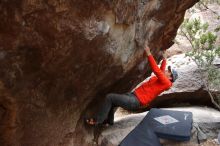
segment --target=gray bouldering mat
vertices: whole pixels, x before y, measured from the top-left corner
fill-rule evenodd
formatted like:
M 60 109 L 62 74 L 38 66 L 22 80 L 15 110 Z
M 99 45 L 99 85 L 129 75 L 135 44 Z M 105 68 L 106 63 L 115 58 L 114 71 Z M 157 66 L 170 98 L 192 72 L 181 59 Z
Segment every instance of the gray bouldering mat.
M 186 141 L 190 140 L 191 131 L 192 127 L 192 113 L 190 112 L 186 112 L 169 110 L 165 110 L 153 108 L 149 112 L 141 122 L 141 123 L 137 125 L 135 129 L 130 132 L 124 139 L 121 143 L 120 146 L 150 146 L 158 146 L 160 145 L 159 141 L 157 137 L 162 138 L 173 140 L 182 141 Z
M 119 146 L 161 146 L 161 145 L 158 138 L 151 128 L 146 124 L 142 121 L 139 125 L 126 136 Z
M 191 131 L 192 127 L 192 122 L 193 122 L 192 118 L 192 114 L 191 112 L 167 110 L 165 110 L 153 108 L 153 110 L 152 108 L 144 119 L 143 118 L 144 123 L 150 127 L 151 127 L 158 137 L 168 139 L 182 141 L 186 141 L 190 140 Z

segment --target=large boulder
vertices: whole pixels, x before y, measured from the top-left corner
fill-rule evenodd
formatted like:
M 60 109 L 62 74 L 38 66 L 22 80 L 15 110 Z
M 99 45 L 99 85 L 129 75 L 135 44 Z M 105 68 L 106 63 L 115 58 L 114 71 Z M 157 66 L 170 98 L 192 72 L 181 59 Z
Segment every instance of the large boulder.
M 175 38 L 177 30 L 184 18 L 185 10 L 194 5 L 199 0 L 135 0 L 131 1 L 125 0 L 95 0 L 91 1 L 87 0 L 82 1 L 78 0 L 46 0 L 48 1 L 40 0 L 1 0 L 0 5 L 0 99 L 0 145 L 27 146 L 42 146 L 46 145 L 51 146 L 80 146 L 85 145 L 91 141 L 91 136 L 82 123 L 84 115 L 93 114 L 98 104 L 102 102 L 103 96 L 108 92 L 125 92 L 131 89 L 149 74 L 149 69 L 146 62 L 142 59 L 143 47 L 143 42 L 147 40 L 157 61 L 161 59 L 160 48 L 167 48 L 173 44 L 172 41 Z

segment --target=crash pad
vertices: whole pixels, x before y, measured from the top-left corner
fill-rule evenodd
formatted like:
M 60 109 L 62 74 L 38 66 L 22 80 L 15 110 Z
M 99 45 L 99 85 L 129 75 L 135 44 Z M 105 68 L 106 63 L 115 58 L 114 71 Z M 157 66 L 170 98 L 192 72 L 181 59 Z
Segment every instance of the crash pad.
M 119 146 L 161 146 L 161 145 L 158 138 L 154 132 L 150 127 L 147 127 L 149 126 L 145 124 L 144 125 L 143 120 L 139 125 L 126 136 L 120 144 Z
M 154 108 L 149 111 L 149 112 L 143 120 L 145 124 L 152 128 L 158 137 L 168 139 L 180 141 L 186 141 L 190 140 L 191 131 L 192 127 L 192 121 L 193 123 L 192 117 L 192 113 L 190 112 L 180 111 L 166 110 Z
M 191 131 L 192 127 L 192 113 L 190 112 L 180 111 L 166 110 L 154 108 L 152 108 L 144 118 L 123 140 L 120 145 L 121 146 L 160 146 L 159 138 L 161 138 L 179 141 L 186 141 L 190 140 Z

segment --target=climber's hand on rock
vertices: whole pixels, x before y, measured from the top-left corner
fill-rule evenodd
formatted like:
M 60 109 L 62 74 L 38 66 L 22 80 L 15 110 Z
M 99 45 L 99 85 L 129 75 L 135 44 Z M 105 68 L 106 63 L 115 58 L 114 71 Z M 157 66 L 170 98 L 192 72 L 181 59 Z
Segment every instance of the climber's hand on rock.
M 147 46 L 145 46 L 145 52 L 147 55 L 147 56 L 151 55 L 151 52 L 149 47 Z
M 144 45 L 144 51 L 143 56 L 144 58 L 150 55 L 151 55 L 150 47 L 148 45 L 148 40 L 145 40 Z
M 163 50 L 162 53 L 163 58 L 166 59 L 167 57 L 166 50 Z

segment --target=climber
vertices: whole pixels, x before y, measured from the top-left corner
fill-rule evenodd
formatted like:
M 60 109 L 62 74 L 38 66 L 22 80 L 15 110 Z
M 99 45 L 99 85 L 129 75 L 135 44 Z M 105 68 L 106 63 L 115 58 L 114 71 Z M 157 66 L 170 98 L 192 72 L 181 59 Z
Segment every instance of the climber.
M 147 82 L 142 83 L 142 85 L 136 88 L 133 92 L 124 94 L 115 94 L 111 93 L 107 95 L 103 104 L 95 118 L 87 118 L 86 117 L 85 122 L 90 125 L 97 125 L 101 124 L 108 125 L 113 125 L 114 119 L 114 114 L 116 110 L 117 107 L 121 107 L 127 110 L 136 110 L 140 108 L 145 107 L 162 92 L 169 89 L 172 85 L 173 82 L 177 79 L 178 75 L 176 71 L 172 70 L 170 66 L 168 66 L 168 70 L 165 70 L 166 64 L 166 57 L 164 52 L 163 54 L 163 58 L 164 56 L 160 69 L 157 65 L 151 53 L 150 49 L 146 44 L 148 43 L 145 43 L 145 49 L 144 54 L 146 54 L 147 58 L 152 70 L 155 75 L 150 78 Z

